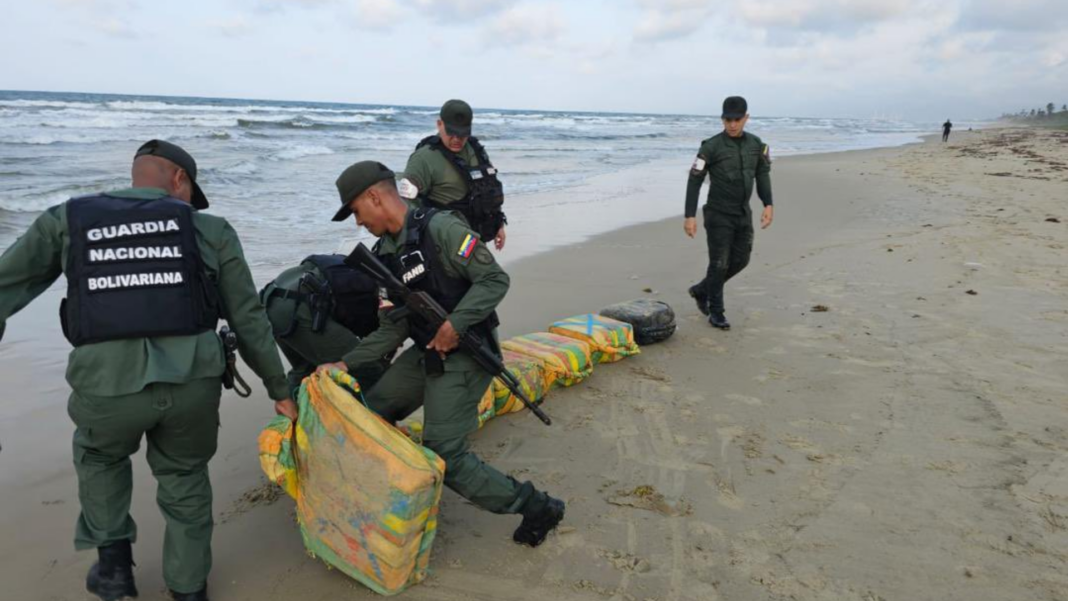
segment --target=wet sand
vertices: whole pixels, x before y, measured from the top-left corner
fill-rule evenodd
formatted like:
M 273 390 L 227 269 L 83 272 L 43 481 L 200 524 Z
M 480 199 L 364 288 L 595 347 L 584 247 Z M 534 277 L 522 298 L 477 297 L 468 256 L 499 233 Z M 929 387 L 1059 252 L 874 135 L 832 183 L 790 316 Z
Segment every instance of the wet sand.
M 509 541 L 518 518 L 486 514 L 446 491 L 430 579 L 399 597 L 414 600 L 656 599 L 967 600 L 1068 599 L 1068 376 L 1068 133 L 991 130 L 910 147 L 782 159 L 772 169 L 778 209 L 772 229 L 758 232 L 752 264 L 726 290 L 730 333 L 710 329 L 684 292 L 705 268 L 705 242 L 683 237 L 680 217 L 624 229 L 526 258 L 505 259 L 514 284 L 501 312 L 506 336 L 545 328 L 553 319 L 650 294 L 675 306 L 681 328 L 674 338 L 620 363 L 599 366 L 585 383 L 552 393 L 545 407 L 556 422 L 551 429 L 524 413 L 496 419 L 475 437 L 475 448 L 485 459 L 519 478 L 530 479 L 569 502 L 565 526 L 536 551 Z M 51 295 L 11 321 L 0 354 L 0 377 L 7 393 L 0 407 L 1 580 L 11 599 L 85 599 L 81 581 L 94 555 L 74 553 L 70 541 L 77 508 L 62 371 L 66 354 Z M 211 593 L 215 600 L 372 598 L 376 595 L 303 553 L 290 499 L 263 485 L 256 457 L 256 435 L 272 412 L 261 389 L 250 400 L 224 397 L 220 451 L 212 465 L 217 520 Z M 629 202 L 665 203 L 667 214 L 681 210 L 686 165 L 665 165 L 603 177 L 572 194 L 619 194 Z M 159 598 L 162 526 L 147 465 L 136 459 L 134 513 L 141 529 L 135 555 L 142 598 Z M 651 487 L 664 498 L 660 505 L 635 502 L 638 487 Z

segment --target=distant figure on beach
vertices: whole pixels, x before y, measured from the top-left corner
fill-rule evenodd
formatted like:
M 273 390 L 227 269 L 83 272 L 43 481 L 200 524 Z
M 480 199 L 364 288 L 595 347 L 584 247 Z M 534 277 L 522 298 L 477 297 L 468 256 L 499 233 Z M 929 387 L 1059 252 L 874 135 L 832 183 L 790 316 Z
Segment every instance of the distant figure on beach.
M 106 601 L 138 596 L 133 574 L 132 543 L 138 531 L 129 513 L 133 483 L 130 456 L 138 451 L 142 437 L 147 438 L 147 461 L 157 481 L 157 502 L 166 521 L 162 566 L 164 581 L 175 601 L 207 601 L 206 583 L 212 562 L 212 491 L 207 464 L 216 452 L 222 379 L 226 364 L 223 345 L 214 328 L 223 317 L 239 336 L 242 358 L 260 377 L 278 412 L 296 420 L 298 406 L 290 399 L 283 368 L 236 233 L 223 218 L 198 212 L 209 205 L 197 182 L 197 163 L 181 147 L 154 139 L 138 148 L 132 165 L 132 188 L 74 198 L 45 211 L 0 258 L 0 336 L 7 318 L 19 311 L 65 273 L 68 286 L 61 308 L 63 332 L 73 346 L 66 374 L 71 392 L 67 411 L 75 424 L 73 451 L 81 508 L 74 539 L 77 550 L 97 549 L 98 559 L 87 574 L 86 590 Z
M 701 313 L 707 316 L 712 327 L 726 330 L 731 327 L 725 316 L 724 283 L 747 267 L 751 254 L 754 236 L 749 202 L 755 181 L 758 195 L 764 206 L 761 218 L 761 229 L 769 228 L 773 219 L 772 193 L 770 175 L 771 161 L 769 147 L 758 137 L 743 130 L 749 117 L 745 98 L 732 96 L 725 99 L 722 112 L 724 131 L 703 141 L 690 170 L 686 195 L 684 229 L 686 235 L 693 238 L 697 232 L 696 215 L 699 194 L 706 176 L 710 181 L 707 200 L 702 209 L 708 247 L 709 262 L 704 279 L 688 290 Z
M 522 514 L 522 522 L 512 535 L 515 542 L 538 547 L 564 517 L 565 503 L 537 490 L 531 482 L 521 483 L 483 462 L 470 449 L 468 436 L 478 429 L 478 403 L 494 378 L 466 351 L 458 348 L 460 334 L 472 330 L 496 346 L 498 320 L 496 310 L 511 282 L 490 251 L 461 217 L 450 211 L 414 207 L 401 198 L 393 172 L 379 162 L 365 161 L 349 166 L 336 181 L 342 205 L 333 220 L 344 220 L 354 214 L 357 223 L 381 239 L 373 251 L 395 276 L 413 290 L 426 292 L 449 313 L 448 318 L 436 331 L 414 312 L 398 322 L 387 319 L 339 362 L 320 366 L 348 371 L 376 362 L 411 338 L 415 344 L 400 354 L 377 384 L 366 392 L 367 406 L 392 424 L 424 407 L 424 445 L 439 455 L 446 463 L 444 484 L 473 504 L 496 514 Z
M 503 250 L 506 241 L 503 187 L 485 149 L 476 137 L 472 136 L 473 110 L 464 100 L 452 99 L 442 106 L 437 124 L 438 134 L 424 139 L 418 143 L 405 168 L 400 185 L 401 195 L 419 206 L 457 211 L 485 243 L 493 240 L 497 250 Z
M 943 131 L 942 140 L 944 144 L 948 141 L 953 124 L 948 118 L 947 121 L 942 125 Z
M 295 397 L 303 379 L 315 371 L 320 364 L 337 362 L 377 328 L 380 295 L 378 284 L 363 272 L 346 264 L 344 255 L 322 254 L 308 256 L 298 265 L 285 270 L 261 290 L 260 295 L 272 325 L 276 341 L 291 366 L 287 379 L 291 395 Z M 352 374 L 364 389 L 371 389 L 389 366 L 389 360 L 384 357 L 378 362 L 368 364 Z

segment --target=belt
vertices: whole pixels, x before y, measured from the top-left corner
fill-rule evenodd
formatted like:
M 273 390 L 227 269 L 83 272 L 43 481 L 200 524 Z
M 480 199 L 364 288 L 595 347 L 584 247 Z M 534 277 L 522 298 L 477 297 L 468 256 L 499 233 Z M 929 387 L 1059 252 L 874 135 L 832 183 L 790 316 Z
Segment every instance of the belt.
M 308 302 L 311 295 L 282 288 L 275 287 L 268 293 L 264 299 L 265 303 L 271 299 L 277 297 L 288 300 L 293 300 L 299 302 Z

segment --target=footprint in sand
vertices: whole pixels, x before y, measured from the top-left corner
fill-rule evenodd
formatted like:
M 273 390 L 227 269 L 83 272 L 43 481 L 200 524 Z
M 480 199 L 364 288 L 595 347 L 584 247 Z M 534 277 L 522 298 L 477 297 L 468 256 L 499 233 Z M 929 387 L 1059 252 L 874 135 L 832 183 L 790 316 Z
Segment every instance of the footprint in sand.
M 635 556 L 616 550 L 606 550 L 599 551 L 600 556 L 605 559 L 616 569 L 624 572 L 635 573 L 646 573 L 652 570 L 652 566 L 649 560 Z
M 717 481 L 715 483 L 718 489 L 718 495 L 717 500 L 722 506 L 735 511 L 742 511 L 745 507 L 745 500 L 738 496 L 731 483 L 727 482 Z
M 810 454 L 816 455 L 820 454 L 820 449 L 810 441 L 800 436 L 788 435 L 780 439 L 780 442 L 792 449 Z
M 807 428 L 812 429 L 817 428 L 828 429 L 843 433 L 850 433 L 853 429 L 846 424 L 830 422 L 814 418 L 805 418 L 788 422 L 790 426 L 797 428 Z
M 758 398 L 740 394 L 731 393 L 725 395 L 725 398 L 729 400 L 743 403 L 750 406 L 761 406 L 764 402 Z
M 756 382 L 765 383 L 771 380 L 779 380 L 788 377 L 785 372 L 772 368 L 766 368 L 763 373 L 753 377 Z M 778 354 L 772 352 L 776 349 L 771 350 L 766 354 Z M 782 349 L 782 347 L 775 347 L 778 349 Z M 785 349 L 782 350 L 785 354 Z
M 715 353 L 722 354 L 728 351 L 727 347 L 721 345 L 711 338 L 703 337 L 698 340 L 698 345 L 706 348 L 706 349 Z

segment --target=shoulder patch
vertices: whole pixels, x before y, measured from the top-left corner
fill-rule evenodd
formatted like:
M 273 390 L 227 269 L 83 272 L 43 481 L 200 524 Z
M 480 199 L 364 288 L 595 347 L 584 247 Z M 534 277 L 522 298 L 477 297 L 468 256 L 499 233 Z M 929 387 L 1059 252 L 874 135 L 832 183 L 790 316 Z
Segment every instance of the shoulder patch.
M 457 255 L 464 259 L 469 259 L 476 247 L 478 240 L 473 234 L 468 233 L 463 240 L 457 252 Z
M 765 161 L 769 163 L 771 162 L 770 147 L 765 144 L 762 149 L 762 155 Z
M 691 171 L 699 172 L 704 171 L 707 163 L 705 159 L 698 154 L 691 167 Z

